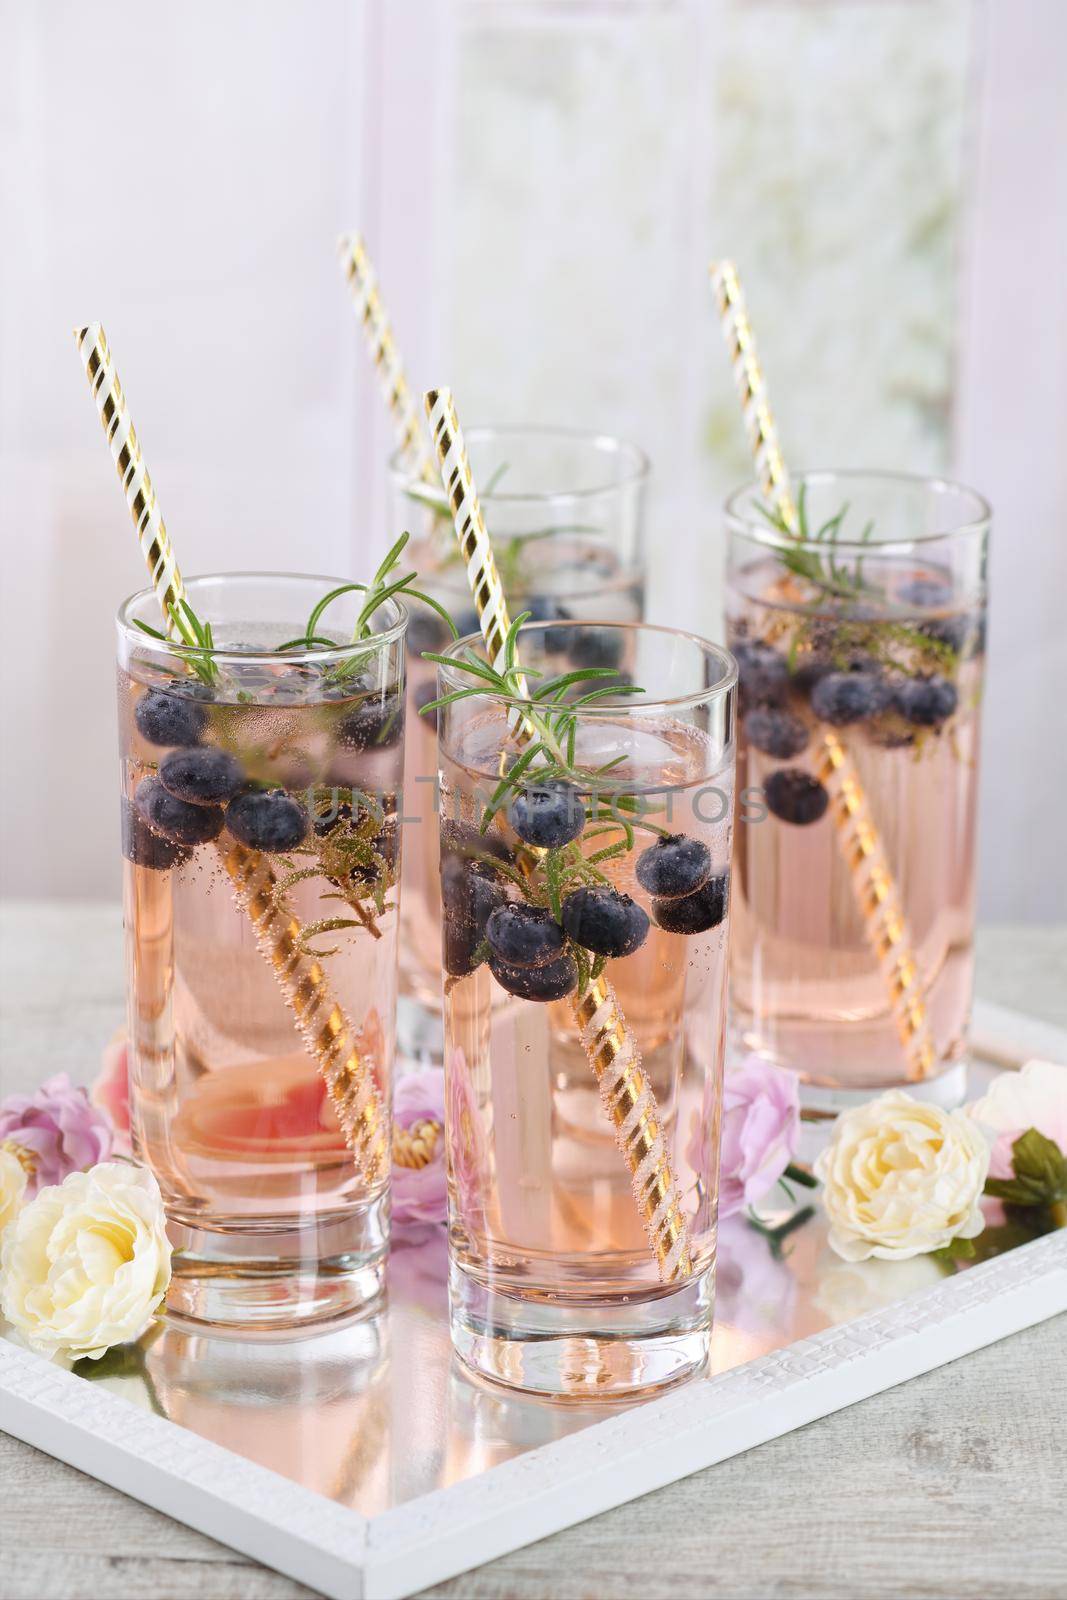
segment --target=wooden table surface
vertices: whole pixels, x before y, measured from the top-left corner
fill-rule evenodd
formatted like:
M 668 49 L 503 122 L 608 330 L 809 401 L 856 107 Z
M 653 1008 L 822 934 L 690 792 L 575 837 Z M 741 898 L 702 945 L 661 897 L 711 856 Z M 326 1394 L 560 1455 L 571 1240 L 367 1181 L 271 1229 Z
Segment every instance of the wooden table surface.
M 707 1597 L 973 1597 L 978 1600 L 1062 1600 L 1067 1590 L 1067 1318 L 1062 1316 L 426 1592 L 469 1600 L 703 1600 Z M 156 1600 L 291 1597 L 311 1592 L 9 1437 L 0 1435 L 3 1600 Z M 2 911 L 0 968 L 2 1092 L 31 1087 L 52 1070 L 86 1081 L 122 1012 L 119 916 L 115 907 L 7 905 Z M 978 992 L 986 999 L 1067 1027 L 1067 929 L 993 928 L 980 935 Z

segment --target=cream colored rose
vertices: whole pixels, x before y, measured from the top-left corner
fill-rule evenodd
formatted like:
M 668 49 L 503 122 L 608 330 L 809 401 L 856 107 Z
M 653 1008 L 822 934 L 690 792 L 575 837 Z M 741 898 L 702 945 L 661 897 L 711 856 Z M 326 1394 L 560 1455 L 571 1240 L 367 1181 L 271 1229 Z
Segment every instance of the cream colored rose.
M 28 1180 L 28 1171 L 13 1149 L 0 1144 L 0 1238 L 14 1219 L 22 1204 Z
M 948 1112 L 918 1101 L 903 1091 L 893 1091 L 837 1117 L 829 1144 L 816 1161 L 815 1171 L 824 1186 L 823 1200 L 831 1225 L 829 1244 L 845 1260 L 902 1259 L 937 1250 L 956 1238 L 973 1238 L 985 1225 L 979 1204 L 989 1164 L 989 1144 L 978 1126 L 964 1112 Z
M 43 1189 L 22 1210 L 4 1238 L 2 1257 L 3 1312 L 29 1344 L 43 1353 L 98 1358 L 112 1346 L 137 1339 L 160 1304 L 170 1280 L 171 1247 L 166 1235 L 162 1201 L 156 1180 L 146 1170 L 122 1163 L 100 1163 L 86 1172 L 71 1173 L 62 1184 Z

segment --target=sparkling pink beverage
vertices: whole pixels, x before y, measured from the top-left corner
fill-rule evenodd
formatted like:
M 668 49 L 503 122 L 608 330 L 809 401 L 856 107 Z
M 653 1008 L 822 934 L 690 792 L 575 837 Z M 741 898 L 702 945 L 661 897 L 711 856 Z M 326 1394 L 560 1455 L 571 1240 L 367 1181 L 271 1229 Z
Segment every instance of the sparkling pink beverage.
M 644 694 L 616 693 L 546 719 L 554 734 L 531 764 L 519 767 L 531 745 L 523 713 L 505 697 L 480 694 L 445 707 L 441 730 L 441 872 L 443 896 L 452 1330 L 459 1355 L 482 1374 L 521 1388 L 566 1395 L 621 1394 L 672 1381 L 699 1367 L 706 1356 L 712 1299 L 733 793 L 733 667 L 727 655 L 689 636 L 639 625 L 619 628 L 621 657 Z M 636 1198 L 621 1108 L 640 1080 L 652 1093 L 643 1121 L 660 1134 L 688 1237 L 684 1259 L 668 1273 L 649 1236 L 649 1210 Z M 551 679 L 574 671 L 566 624 L 522 628 L 521 658 Z M 609 1112 L 604 1097 L 612 1071 L 591 1044 L 622 1028 L 625 1090 Z M 618 1004 L 614 1023 L 601 1005 L 586 1028 L 578 1002 L 606 983 Z M 460 668 L 441 669 L 442 694 L 464 682 Z M 644 1165 L 638 1188 L 647 1195 L 651 1165 Z
M 898 1083 L 949 1104 L 962 1098 L 973 967 L 975 817 L 985 636 L 987 508 L 974 493 L 946 483 L 874 474 L 813 474 L 800 481 L 807 538 L 795 544 L 766 518 L 752 491 L 734 497 L 729 506 L 729 644 L 738 660 L 740 681 L 739 791 L 742 809 L 736 844 L 732 987 L 735 1021 L 745 1044 L 800 1073 L 811 1106 L 828 1108 Z M 901 1038 L 887 982 L 856 895 L 856 879 L 835 825 L 820 758 L 827 731 L 844 747 L 868 805 L 904 910 L 904 936 L 917 962 L 921 997 L 934 1058 L 927 1074 L 918 1078 Z
M 160 1181 L 173 1239 L 180 1248 L 167 1309 L 190 1322 L 272 1333 L 331 1322 L 372 1304 L 380 1288 L 386 1244 L 390 1085 L 394 1050 L 404 695 L 403 610 L 393 603 L 382 608 L 368 637 L 350 645 L 356 601 L 337 601 L 320 625 L 337 648 L 281 648 L 303 633 L 310 610 L 335 585 L 331 580 L 265 576 L 195 579 L 187 585 L 190 605 L 213 630 L 213 651 L 189 651 L 144 635 L 137 623 L 156 623 L 151 592 L 134 597 L 120 613 L 118 673 L 132 1124 L 135 1149 Z M 380 1116 L 386 1160 L 372 1164 L 346 1140 L 324 1072 L 327 1034 L 344 1026 Z M 305 1026 L 297 1018 L 312 993 L 328 997 Z
M 638 449 L 612 437 L 544 428 L 474 429 L 465 436 L 475 476 L 485 487 L 481 500 L 513 614 L 528 610 L 536 621 L 571 620 L 582 625 L 574 640 L 574 655 L 588 665 L 618 665 L 609 659 L 619 636 L 594 624 L 639 621 L 644 612 L 644 510 L 648 463 Z M 436 694 L 436 666 L 421 654 L 446 648 L 449 632 L 431 612 L 421 608 L 409 626 L 403 937 L 401 941 L 402 1029 L 407 1049 L 441 1058 L 440 896 L 437 853 L 436 720 L 416 714 Z M 478 630 L 451 517 L 438 486 L 427 486 L 394 460 L 391 475 L 391 537 L 411 529 L 410 563 L 418 568 L 421 586 L 445 606 L 464 634 Z

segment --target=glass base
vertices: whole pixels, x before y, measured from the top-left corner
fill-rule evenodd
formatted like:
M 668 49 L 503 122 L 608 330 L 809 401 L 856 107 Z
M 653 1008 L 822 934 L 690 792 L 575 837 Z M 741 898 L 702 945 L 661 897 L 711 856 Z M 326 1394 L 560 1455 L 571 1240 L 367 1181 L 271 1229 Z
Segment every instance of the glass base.
M 242 1338 L 287 1339 L 328 1330 L 379 1310 L 383 1292 L 388 1241 L 388 1202 L 385 1196 L 369 1204 L 310 1220 L 301 1227 L 253 1226 L 254 1219 L 235 1219 L 224 1228 L 169 1216 L 168 1231 L 175 1249 L 172 1280 L 166 1302 L 167 1321 L 190 1330 Z
M 623 1303 L 600 1300 L 583 1304 L 564 1304 L 504 1294 L 480 1284 L 455 1261 L 450 1262 L 450 1319 L 453 1347 L 465 1365 L 481 1377 L 512 1389 L 571 1401 L 614 1400 L 647 1393 L 683 1381 L 705 1368 L 710 1350 L 714 1273 L 712 1269 L 679 1288 L 649 1299 Z
M 435 1009 L 413 994 L 402 994 L 397 999 L 397 1049 L 409 1061 L 420 1066 L 442 1066 L 444 1058 L 444 1037 L 443 1018 L 440 1004 Z

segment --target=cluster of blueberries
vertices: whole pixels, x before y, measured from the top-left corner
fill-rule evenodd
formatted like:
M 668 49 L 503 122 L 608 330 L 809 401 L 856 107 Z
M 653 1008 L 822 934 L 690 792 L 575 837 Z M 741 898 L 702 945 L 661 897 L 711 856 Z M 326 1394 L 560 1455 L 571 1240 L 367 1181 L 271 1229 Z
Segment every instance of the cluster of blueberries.
M 580 977 L 573 946 L 595 957 L 617 959 L 631 955 L 643 945 L 650 929 L 650 915 L 631 897 L 607 885 L 582 885 L 563 895 L 559 922 L 548 908 L 511 898 L 508 882 L 495 871 L 493 857 L 509 864 L 511 856 L 500 837 L 492 838 L 490 854 L 472 860 L 473 841 L 454 835 L 446 843 L 442 880 L 445 921 L 444 966 L 451 977 L 467 976 L 484 962 L 505 991 L 524 999 L 545 1002 L 561 999 L 575 989 Z M 680 834 L 662 835 L 637 858 L 636 879 L 651 897 L 652 920 L 665 931 L 694 935 L 717 927 L 726 915 L 728 875 L 713 873 L 711 853 L 702 841 Z M 507 809 L 508 822 L 519 839 L 536 850 L 558 849 L 578 839 L 586 823 L 585 803 L 577 786 L 559 779 L 531 784 L 516 794 Z
M 956 686 L 937 672 L 908 675 L 888 672 L 870 657 L 856 654 L 845 671 L 820 654 L 808 658 L 793 672 L 785 657 L 764 640 L 740 638 L 730 646 L 738 664 L 740 696 L 745 737 L 752 747 L 784 763 L 797 758 L 808 746 L 812 732 L 810 724 L 786 704 L 790 693 L 805 697 L 816 720 L 835 729 L 882 721 L 878 736 L 887 746 L 913 743 L 918 730 L 939 728 L 954 714 L 959 700 Z M 802 768 L 784 766 L 768 775 L 762 787 L 768 810 L 780 820 L 797 825 L 816 823 L 828 809 L 829 797 L 824 785 Z
M 169 750 L 160 760 L 157 774 L 143 777 L 123 818 L 123 851 L 135 864 L 165 870 L 187 858 L 196 846 L 216 840 L 225 826 L 237 840 L 256 850 L 272 853 L 292 850 L 305 840 L 312 822 L 306 808 L 282 790 L 265 791 L 249 788 L 239 760 L 226 750 L 200 743 L 207 724 L 207 709 L 191 686 L 189 694 L 150 688 L 137 702 L 134 714 L 138 730 L 147 742 Z
M 138 731 L 147 742 L 168 752 L 160 758 L 157 773 L 143 778 L 123 812 L 123 851 L 134 864 L 165 871 L 187 860 L 196 846 L 217 840 L 224 827 L 241 843 L 262 853 L 285 853 L 302 845 L 314 823 L 306 806 L 282 789 L 263 789 L 250 785 L 238 759 L 231 752 L 201 742 L 208 722 L 207 689 L 191 683 L 178 691 L 150 688 L 138 700 L 133 713 Z M 396 744 L 403 734 L 403 707 L 398 693 L 364 698 L 338 723 L 338 743 L 355 749 Z

